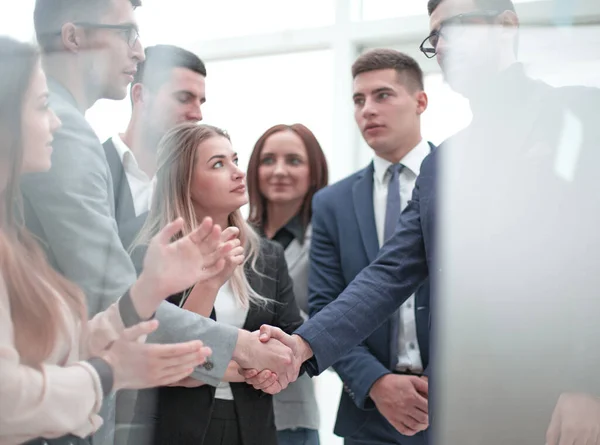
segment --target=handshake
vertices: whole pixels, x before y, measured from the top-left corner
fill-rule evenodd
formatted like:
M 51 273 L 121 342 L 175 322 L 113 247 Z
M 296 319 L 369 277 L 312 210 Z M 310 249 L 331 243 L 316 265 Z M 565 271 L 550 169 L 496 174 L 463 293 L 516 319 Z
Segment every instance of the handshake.
M 297 335 L 288 335 L 279 328 L 263 325 L 259 331 L 251 332 L 240 330 L 238 341 L 234 354 L 233 359 L 240 366 L 239 373 L 245 381 L 256 389 L 261 390 L 269 394 L 276 394 L 284 389 L 298 378 L 301 366 L 304 362 L 312 357 L 313 353 L 307 342 Z

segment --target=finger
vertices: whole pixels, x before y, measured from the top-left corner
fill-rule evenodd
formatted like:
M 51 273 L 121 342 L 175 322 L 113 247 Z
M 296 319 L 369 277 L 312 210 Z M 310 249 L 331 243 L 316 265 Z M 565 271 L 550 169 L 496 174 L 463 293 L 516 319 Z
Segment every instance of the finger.
M 205 363 L 208 355 L 204 349 L 208 349 L 210 352 L 210 348 L 203 348 L 199 351 L 196 351 L 174 357 L 164 358 L 157 358 L 155 366 L 158 366 L 162 368 L 164 373 L 173 373 L 175 368 L 181 370 L 182 367 L 196 367 Z
M 224 258 L 220 258 L 217 262 L 210 266 L 203 268 L 201 276 L 200 281 L 208 280 L 214 277 L 223 271 L 226 265 L 226 261 Z
M 429 425 L 429 419 L 428 414 L 424 412 L 418 408 L 415 407 L 406 414 L 406 419 L 410 419 L 411 423 L 415 425 L 422 424 L 420 425 Z M 414 429 L 410 424 L 409 426 Z
M 206 217 L 199 226 L 188 235 L 191 240 L 198 245 L 202 245 L 203 243 L 208 242 L 214 243 L 215 247 L 220 242 L 221 230 L 220 226 L 213 223 L 212 218 Z
M 262 325 L 260 328 L 260 334 L 259 339 L 264 343 L 271 339 L 276 339 L 280 341 L 285 344 L 287 340 L 288 335 L 283 331 L 279 328 L 268 325 Z
M 255 377 L 247 380 L 246 383 L 252 385 L 255 389 L 262 390 L 269 387 L 277 381 L 277 375 L 269 370 L 264 370 Z
M 158 320 L 155 319 L 143 322 L 142 322 L 135 325 L 124 330 L 121 336 L 126 340 L 130 341 L 134 341 L 138 340 L 142 336 L 149 335 L 157 329 L 159 324 Z
M 413 403 L 415 408 L 421 412 L 427 415 L 428 413 L 428 400 L 423 396 L 417 392 L 415 391 L 413 395 Z
M 401 423 L 405 426 L 408 431 L 408 433 L 403 433 L 406 435 L 413 435 L 421 431 L 421 428 L 419 428 L 423 425 L 419 422 L 408 416 L 402 418 Z
M 184 223 L 183 218 L 180 217 L 168 224 L 154 237 L 160 244 L 165 245 L 169 244 L 174 236 L 183 228 Z
M 264 392 L 268 394 L 274 395 L 282 391 L 283 389 L 281 385 L 280 385 L 278 381 L 276 381 L 269 387 L 261 390 Z
M 159 379 L 154 386 L 167 386 L 175 382 L 180 381 L 188 377 L 192 374 L 194 368 L 188 368 L 177 373 L 169 375 L 166 375 Z
M 410 379 L 409 379 L 416 391 L 422 395 L 426 397 L 428 396 L 428 381 L 420 377 L 411 376 Z
M 245 381 L 246 380 L 256 377 L 259 373 L 259 371 L 255 369 L 249 369 L 239 368 L 238 371 L 239 374 L 244 377 Z
M 221 234 L 221 242 L 225 243 L 231 240 L 240 238 L 239 237 L 240 232 L 239 228 L 238 228 L 234 226 L 230 226 L 223 230 Z
M 176 358 L 176 359 L 191 353 L 201 354 L 200 353 L 203 347 L 203 343 L 199 340 L 196 340 L 187 342 L 171 344 L 147 344 L 146 347 L 153 348 L 150 352 L 154 354 L 155 357 L 163 359 Z

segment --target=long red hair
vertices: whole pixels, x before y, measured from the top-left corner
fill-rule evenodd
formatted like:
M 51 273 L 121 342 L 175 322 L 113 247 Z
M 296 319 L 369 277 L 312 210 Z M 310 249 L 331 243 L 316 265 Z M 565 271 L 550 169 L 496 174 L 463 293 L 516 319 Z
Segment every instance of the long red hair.
M 23 160 L 22 129 L 23 102 L 30 85 L 33 72 L 41 61 L 36 47 L 1 36 L 0 41 L 0 170 L 3 178 L 0 184 L 0 269 L 7 289 L 16 346 L 21 358 L 21 363 L 38 368 L 51 353 L 65 327 L 65 312 L 62 307 L 61 297 L 84 324 L 87 317 L 83 294 L 78 288 L 52 269 L 38 243 L 24 226 L 22 199 L 19 188 L 19 179 Z

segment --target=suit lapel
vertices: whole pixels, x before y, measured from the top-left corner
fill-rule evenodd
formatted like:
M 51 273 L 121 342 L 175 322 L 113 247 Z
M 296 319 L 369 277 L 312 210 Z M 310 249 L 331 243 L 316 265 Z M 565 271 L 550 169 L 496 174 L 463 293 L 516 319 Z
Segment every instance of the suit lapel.
M 354 210 L 357 220 L 361 237 L 369 262 L 373 261 L 377 255 L 379 249 L 373 204 L 373 190 L 374 168 L 372 162 L 367 168 L 363 170 L 363 174 L 353 186 L 353 196 Z

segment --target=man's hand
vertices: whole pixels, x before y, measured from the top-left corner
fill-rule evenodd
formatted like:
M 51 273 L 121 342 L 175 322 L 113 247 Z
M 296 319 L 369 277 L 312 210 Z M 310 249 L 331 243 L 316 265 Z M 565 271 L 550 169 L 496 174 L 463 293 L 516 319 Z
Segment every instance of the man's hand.
M 180 218 L 169 224 L 154 237 L 150 243 L 144 261 L 144 267 L 141 275 L 131 289 L 131 296 L 135 307 L 141 318 L 149 318 L 155 311 L 161 301 L 171 295 L 186 289 L 201 281 L 208 280 L 221 272 L 225 266 L 226 262 L 225 258 L 235 249 L 240 246 L 240 242 L 236 235 L 224 243 L 221 238 L 222 232 L 220 227 L 214 224 L 210 218 L 205 218 L 200 226 L 190 234 L 174 242 L 170 240 L 183 228 L 183 220 Z
M 552 417 L 550 425 L 547 431 L 546 440 L 546 445 L 600 445 L 600 398 L 582 393 L 563 393 L 559 398 Z
M 426 379 L 414 376 L 387 374 L 376 381 L 371 388 L 370 395 L 380 413 L 403 435 L 412 436 L 428 427 L 429 423 L 428 412 L 428 383 Z
M 296 335 L 289 335 L 278 328 L 266 325 L 260 327 L 260 341 L 266 344 L 264 346 L 270 346 L 272 342 L 280 342 L 289 348 L 292 352 L 291 361 L 280 370 L 268 366 L 263 368 L 255 365 L 247 366 L 241 365 L 243 369 L 242 373 L 247 383 L 258 389 L 270 394 L 275 394 L 286 388 L 289 384 L 297 379 L 301 365 L 313 355 L 311 348 L 302 338 Z M 258 372 L 259 369 L 263 369 L 263 372 Z

